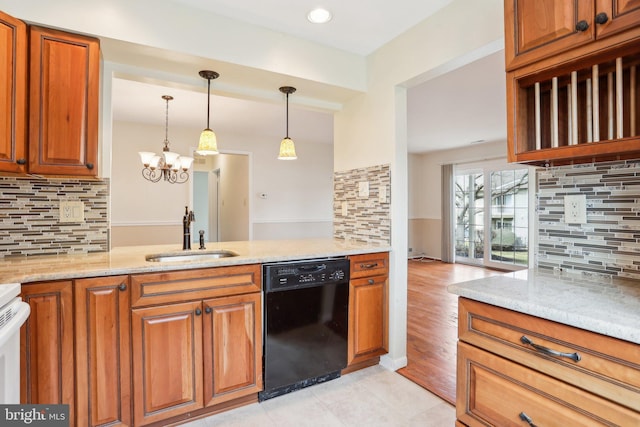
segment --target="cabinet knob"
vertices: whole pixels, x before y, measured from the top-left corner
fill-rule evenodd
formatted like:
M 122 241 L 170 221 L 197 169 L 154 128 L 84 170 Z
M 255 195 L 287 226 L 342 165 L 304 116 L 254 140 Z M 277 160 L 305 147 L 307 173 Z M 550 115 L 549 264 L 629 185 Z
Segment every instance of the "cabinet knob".
M 209 314 L 212 312 L 212 308 L 210 307 L 206 307 L 205 310 L 206 313 Z
M 22 165 L 26 164 L 26 159 L 22 158 L 16 161 L 17 164 Z
M 125 283 L 121 283 L 118 287 L 118 288 L 120 291 L 124 291 L 128 288 L 127 287 Z
M 576 31 L 582 32 L 586 31 L 589 27 L 589 25 L 587 21 L 585 20 L 580 20 L 576 25 Z
M 606 13 L 602 12 L 596 15 L 595 20 L 596 23 L 602 25 L 600 24 L 605 24 L 608 20 L 608 16 Z
M 86 165 L 87 169 L 93 170 L 92 169 L 94 168 L 94 164 L 92 163 L 87 163 Z
M 198 316 L 202 314 L 202 312 L 200 308 L 198 308 L 195 310 L 195 314 Z
M 369 279 L 368 282 L 370 284 L 374 284 L 374 279 Z

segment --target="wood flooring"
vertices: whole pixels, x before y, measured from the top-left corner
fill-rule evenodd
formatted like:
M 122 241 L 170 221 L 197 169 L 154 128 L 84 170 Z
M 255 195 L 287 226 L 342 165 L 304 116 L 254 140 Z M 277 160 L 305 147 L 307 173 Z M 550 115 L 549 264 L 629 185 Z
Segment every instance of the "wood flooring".
M 407 348 L 408 365 L 397 372 L 455 406 L 456 358 L 457 326 L 457 296 L 447 292 L 447 286 L 454 283 L 501 274 L 504 272 L 462 264 L 451 264 L 433 260 L 408 260 Z

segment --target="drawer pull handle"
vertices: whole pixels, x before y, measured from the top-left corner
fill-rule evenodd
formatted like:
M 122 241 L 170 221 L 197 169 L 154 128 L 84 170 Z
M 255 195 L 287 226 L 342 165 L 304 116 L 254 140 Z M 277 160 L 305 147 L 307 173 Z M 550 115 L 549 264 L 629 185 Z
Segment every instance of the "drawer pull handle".
M 522 412 L 519 415 L 520 419 L 526 422 L 532 427 L 537 427 L 533 422 L 532 418 L 527 415 L 526 413 Z
M 581 356 L 577 352 L 571 353 L 566 353 L 557 351 L 534 343 L 534 342 L 527 337 L 523 335 L 520 340 L 523 344 L 532 346 L 536 350 L 547 355 L 558 357 L 563 357 L 571 359 L 578 363 L 581 359 Z
M 375 263 L 371 264 L 360 264 L 360 268 L 365 269 L 370 269 L 374 268 L 378 266 L 378 263 Z

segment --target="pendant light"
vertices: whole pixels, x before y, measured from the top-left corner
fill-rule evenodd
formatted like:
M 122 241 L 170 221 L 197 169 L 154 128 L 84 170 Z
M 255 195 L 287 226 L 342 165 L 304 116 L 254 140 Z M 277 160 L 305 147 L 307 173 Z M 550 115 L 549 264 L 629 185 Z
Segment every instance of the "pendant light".
M 207 70 L 203 70 L 198 73 L 202 78 L 207 79 L 208 83 L 207 120 L 207 127 L 201 133 L 198 146 L 196 153 L 202 155 L 213 155 L 218 154 L 217 141 L 216 135 L 210 127 L 209 123 L 210 111 L 210 86 L 211 80 L 218 78 L 219 76 L 218 72 Z
M 279 153 L 278 158 L 280 160 L 293 160 L 297 159 L 294 142 L 288 135 L 288 123 L 289 113 L 288 109 L 289 101 L 289 94 L 296 92 L 296 88 L 289 86 L 284 86 L 279 88 L 282 93 L 286 94 L 286 134 L 285 138 L 281 141 Z
M 188 171 L 191 166 L 194 159 L 190 157 L 181 156 L 177 153 L 170 151 L 168 135 L 168 111 L 169 101 L 174 98 L 168 94 L 161 97 L 166 101 L 165 122 L 165 136 L 163 149 L 161 155 L 151 152 L 139 152 L 140 158 L 143 165 L 142 176 L 146 179 L 152 182 L 159 182 L 161 178 L 170 183 L 184 183 L 188 181 L 189 175 Z

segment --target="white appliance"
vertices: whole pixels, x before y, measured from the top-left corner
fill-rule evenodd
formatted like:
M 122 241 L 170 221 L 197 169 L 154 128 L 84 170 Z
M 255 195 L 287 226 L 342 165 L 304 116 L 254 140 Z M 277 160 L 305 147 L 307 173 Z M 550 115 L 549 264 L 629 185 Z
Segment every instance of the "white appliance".
M 30 307 L 27 303 L 23 302 L 19 296 L 21 289 L 21 285 L 17 283 L 11 284 L 0 285 L 0 404 L 20 404 L 20 329 L 30 314 Z

